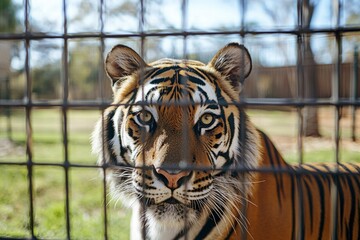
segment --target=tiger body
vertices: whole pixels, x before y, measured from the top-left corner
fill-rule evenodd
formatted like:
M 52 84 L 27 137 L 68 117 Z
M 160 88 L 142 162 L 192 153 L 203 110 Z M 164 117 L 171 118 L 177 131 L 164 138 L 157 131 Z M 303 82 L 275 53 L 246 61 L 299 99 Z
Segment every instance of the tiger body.
M 229 44 L 218 52 L 207 65 L 197 61 L 165 59 L 149 64 L 145 63 L 132 49 L 120 45 L 113 48 L 106 59 L 106 70 L 112 81 L 114 104 L 107 109 L 103 117 L 98 122 L 93 135 L 93 151 L 99 155 L 98 164 L 109 165 L 106 175 L 110 183 L 110 191 L 115 199 L 121 199 L 124 204 L 132 208 L 131 239 L 267 239 L 330 239 L 334 228 L 339 239 L 359 239 L 360 197 L 360 175 L 352 175 L 360 172 L 358 165 L 341 165 L 335 169 L 329 165 L 315 166 L 307 165 L 291 166 L 286 163 L 267 136 L 252 125 L 242 108 L 238 104 L 243 81 L 251 71 L 251 60 L 246 48 L 237 44 Z M 337 178 L 331 173 L 335 170 L 352 174 L 341 174 Z M 339 194 L 334 206 L 331 196 Z M 263 168 L 277 171 L 251 171 Z M 301 169 L 305 175 L 295 174 Z M 331 212 L 336 212 L 335 219 Z
M 254 204 L 248 204 L 247 215 L 249 223 L 248 232 L 252 234 L 253 239 L 332 239 L 333 233 L 336 239 L 359 239 L 360 209 L 360 166 L 352 163 L 342 164 L 304 164 L 296 166 L 287 164 L 268 137 L 262 133 L 263 161 L 259 168 L 274 170 L 274 172 L 257 174 L 250 201 Z

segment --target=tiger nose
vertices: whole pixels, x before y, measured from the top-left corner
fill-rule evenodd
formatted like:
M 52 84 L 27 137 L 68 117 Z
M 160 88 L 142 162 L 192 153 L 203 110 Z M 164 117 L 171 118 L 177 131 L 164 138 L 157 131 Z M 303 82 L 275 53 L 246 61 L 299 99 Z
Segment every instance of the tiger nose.
M 191 171 L 177 171 L 179 172 L 171 171 L 171 172 L 160 168 L 156 168 L 155 170 L 155 174 L 158 178 L 164 182 L 166 186 L 167 186 L 171 189 L 175 189 L 177 188 L 190 177 L 191 173 Z

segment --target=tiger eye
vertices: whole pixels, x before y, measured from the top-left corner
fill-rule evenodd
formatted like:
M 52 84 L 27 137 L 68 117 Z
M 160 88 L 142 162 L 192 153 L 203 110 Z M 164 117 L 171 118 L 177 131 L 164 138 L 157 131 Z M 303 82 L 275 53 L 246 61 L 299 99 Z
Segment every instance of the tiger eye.
M 143 112 L 139 112 L 138 117 L 139 121 L 144 124 L 148 124 L 152 121 L 152 117 L 153 118 L 151 113 L 148 111 L 141 111 Z
M 214 120 L 214 116 L 211 114 L 207 113 L 203 115 L 202 114 L 201 120 L 200 118 L 202 124 L 207 125 L 213 124 L 212 123 Z

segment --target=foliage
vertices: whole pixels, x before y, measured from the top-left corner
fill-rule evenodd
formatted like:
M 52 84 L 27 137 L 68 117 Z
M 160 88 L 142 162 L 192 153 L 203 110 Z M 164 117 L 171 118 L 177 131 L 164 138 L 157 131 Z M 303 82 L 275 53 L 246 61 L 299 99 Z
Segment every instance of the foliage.
M 344 3 L 346 11 L 345 24 L 348 25 L 359 25 L 360 21 L 360 1 L 356 0 L 348 0 L 344 2 Z
M 18 23 L 18 21 L 16 17 L 16 12 L 17 6 L 11 1 L 13 0 L 1 0 L 0 3 L 0 33 L 3 32 L 12 32 L 17 27 Z
M 58 64 L 47 64 L 43 66 L 35 68 L 32 72 L 33 88 L 32 90 L 34 95 L 35 93 L 37 98 L 55 99 L 60 97 L 60 93 L 59 89 L 61 89 L 60 73 L 61 69 L 59 68 Z
M 69 75 L 70 97 L 73 99 L 94 99 L 99 93 L 97 86 L 98 86 L 99 70 L 103 65 L 99 63 L 100 57 L 100 53 L 99 49 L 97 45 L 93 43 L 76 42 L 76 47 L 74 47 L 70 53 L 69 62 Z

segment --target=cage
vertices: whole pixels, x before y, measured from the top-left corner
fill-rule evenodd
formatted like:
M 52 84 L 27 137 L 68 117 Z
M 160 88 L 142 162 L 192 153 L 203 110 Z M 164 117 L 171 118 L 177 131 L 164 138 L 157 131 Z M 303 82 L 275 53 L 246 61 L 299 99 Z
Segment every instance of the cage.
M 0 1 L 0 49 L 1 53 L 0 68 L 0 238 L 15 239 L 91 239 L 108 238 L 127 239 L 131 213 L 110 199 L 107 179 L 100 176 L 99 171 L 106 175 L 108 164 L 96 165 L 96 157 L 92 155 L 89 139 L 96 120 L 100 116 L 104 117 L 106 108 L 113 106 L 110 82 L 105 73 L 104 62 L 106 55 L 114 45 L 121 43 L 134 49 L 147 61 L 168 57 L 182 59 L 192 59 L 208 62 L 218 49 L 230 42 L 239 42 L 248 48 L 253 60 L 253 70 L 246 82 L 238 104 L 245 108 L 257 127 L 264 130 L 274 141 L 287 160 L 294 164 L 313 162 L 360 162 L 359 121 L 360 117 L 358 112 L 360 87 L 359 78 L 358 46 L 360 41 L 360 6 L 357 0 L 319 1 L 298 0 L 294 1 L 283 0 L 276 2 L 257 0 L 207 1 L 125 0 L 121 1 L 101 0 L 56 0 L 52 1 L 30 0 Z M 338 230 L 335 223 L 333 235 Z

